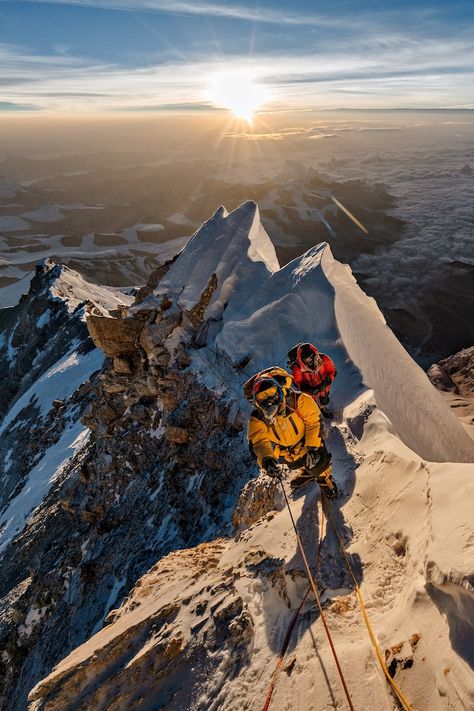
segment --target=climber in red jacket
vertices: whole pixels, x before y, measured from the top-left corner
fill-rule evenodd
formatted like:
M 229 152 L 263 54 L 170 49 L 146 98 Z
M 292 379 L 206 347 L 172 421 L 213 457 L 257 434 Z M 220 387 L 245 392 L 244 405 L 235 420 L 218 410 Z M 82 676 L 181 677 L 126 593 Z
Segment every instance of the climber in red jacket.
M 328 407 L 330 387 L 336 375 L 336 368 L 330 357 L 321 352 L 311 343 L 299 343 L 288 352 L 288 364 L 291 369 L 295 384 L 298 389 L 311 395 L 317 403 L 324 417 L 331 418 L 332 414 Z

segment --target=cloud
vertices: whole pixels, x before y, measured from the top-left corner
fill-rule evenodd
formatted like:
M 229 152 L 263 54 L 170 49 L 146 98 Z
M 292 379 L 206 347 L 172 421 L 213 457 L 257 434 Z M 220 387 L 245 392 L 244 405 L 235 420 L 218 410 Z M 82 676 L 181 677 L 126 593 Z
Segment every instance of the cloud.
M 474 73 L 474 47 L 468 32 L 445 38 L 426 38 L 422 41 L 392 32 L 373 35 L 356 33 L 343 40 L 322 40 L 314 49 L 283 53 L 263 52 L 252 57 L 237 55 L 223 57 L 208 46 L 174 56 L 169 53 L 143 58 L 138 66 L 93 60 L 82 56 L 70 56 L 60 47 L 61 53 L 42 54 L 14 45 L 0 44 L 0 65 L 7 80 L 1 80 L 3 101 L 21 104 L 33 102 L 48 111 L 114 111 L 147 110 L 139 107 L 161 107 L 166 111 L 171 104 L 178 111 L 192 105 L 199 111 L 211 100 L 206 90 L 215 74 L 232 70 L 237 65 L 252 76 L 254 82 L 264 85 L 270 98 L 264 109 L 271 111 L 309 108 L 390 108 L 398 106 L 419 108 L 465 104 Z
M 184 102 L 180 103 L 138 105 L 134 105 L 127 107 L 121 107 L 117 109 L 118 111 L 135 112 L 158 112 L 162 111 L 177 112 L 221 112 L 225 110 L 219 109 L 206 102 Z
M 222 2 L 193 2 L 186 0 L 24 0 L 27 2 L 37 4 L 54 4 L 79 6 L 85 8 L 96 8 L 121 11 L 165 12 L 169 13 L 217 17 L 264 23 L 299 26 L 339 27 L 345 25 L 349 28 L 357 22 L 357 18 L 327 16 L 314 13 L 308 14 L 299 12 L 283 11 L 269 7 L 251 7 L 241 4 L 229 4 Z
M 14 111 L 12 112 L 20 111 L 22 112 L 37 111 L 40 107 L 33 105 L 13 103 L 11 102 L 0 101 L 0 113 L 5 112 Z

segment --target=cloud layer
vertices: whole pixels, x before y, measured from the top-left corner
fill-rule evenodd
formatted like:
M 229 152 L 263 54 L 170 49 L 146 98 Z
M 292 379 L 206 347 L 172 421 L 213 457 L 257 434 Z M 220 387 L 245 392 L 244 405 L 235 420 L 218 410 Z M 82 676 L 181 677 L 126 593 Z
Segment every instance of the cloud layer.
M 300 11 L 296 2 L 289 11 L 273 6 L 202 2 L 196 3 L 185 0 L 44 0 L 32 0 L 22 5 L 44 18 L 44 40 L 41 44 L 28 34 L 29 45 L 17 40 L 18 26 L 4 8 L 13 4 L 0 1 L 0 19 L 4 26 L 3 37 L 9 39 L 0 44 L 0 82 L 3 100 L 8 105 L 34 106 L 49 112 L 113 111 L 163 107 L 196 104 L 201 108 L 209 102 L 208 88 L 216 74 L 240 67 L 268 89 L 268 109 L 277 110 L 282 108 L 393 107 L 473 106 L 474 51 L 471 22 L 448 23 L 434 11 L 356 12 L 354 4 L 347 12 L 331 13 Z M 76 39 L 73 25 L 79 12 L 85 26 L 94 27 L 95 14 L 100 12 L 104 28 L 91 43 L 79 24 Z M 141 25 L 139 34 L 127 36 L 127 23 L 113 19 L 126 13 Z M 65 32 L 47 41 L 49 28 L 54 27 L 54 12 L 62 13 L 55 25 Z M 160 36 L 150 17 L 160 16 Z

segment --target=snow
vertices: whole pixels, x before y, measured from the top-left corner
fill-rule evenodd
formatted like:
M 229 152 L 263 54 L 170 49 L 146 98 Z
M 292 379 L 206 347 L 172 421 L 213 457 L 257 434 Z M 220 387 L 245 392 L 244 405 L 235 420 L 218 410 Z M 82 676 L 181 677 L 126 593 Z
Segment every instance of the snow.
M 24 526 L 27 519 L 31 516 L 47 494 L 54 481 L 61 475 L 62 471 L 69 461 L 86 443 L 89 432 L 80 422 L 75 422 L 66 428 L 57 443 L 48 448 L 39 463 L 31 470 L 21 491 L 8 505 L 1 513 L 0 522 L 0 553 Z
M 31 226 L 27 221 L 20 217 L 14 216 L 0 216 L 0 232 L 17 231 L 29 230 Z
M 160 231 L 164 229 L 164 227 L 162 224 L 144 223 L 138 223 L 138 224 L 134 226 L 137 231 L 145 232 L 149 232 Z
M 181 213 L 174 213 L 174 214 L 166 218 L 168 222 L 184 226 L 189 226 L 194 228 L 196 225 L 196 223 L 189 220 L 186 216 Z
M 29 272 L 23 277 L 7 286 L 0 289 L 0 308 L 4 308 L 16 305 L 19 301 L 22 295 L 27 294 L 29 290 L 31 280 L 34 276 L 34 272 Z
M 79 355 L 77 349 L 80 344 L 75 341 L 67 354 L 56 363 L 37 380 L 33 384 L 16 402 L 5 417 L 0 428 L 0 434 L 6 430 L 24 408 L 28 408 L 32 402 L 39 408 L 40 414 L 44 416 L 52 406 L 52 401 L 57 399 L 62 400 L 68 399 L 81 384 L 89 379 L 92 374 L 102 366 L 104 355 L 100 350 L 94 349 L 85 355 Z
M 161 281 L 155 295 L 167 292 L 175 296 L 182 307 L 190 309 L 199 301 L 201 294 L 208 285 L 212 273 L 216 273 L 218 285 L 210 304 L 209 308 L 214 318 L 220 317 L 222 310 L 227 302 L 226 315 L 248 298 L 257 284 L 266 279 L 272 271 L 278 270 L 279 266 L 274 247 L 260 222 L 258 207 L 254 202 L 248 201 L 240 206 L 230 214 L 222 207 L 192 236 L 178 258 Z M 235 291 L 237 299 L 231 298 Z
M 36 323 L 37 328 L 41 329 L 42 328 L 46 326 L 49 322 L 51 318 L 52 314 L 51 310 L 48 307 L 38 319 Z
M 55 204 L 50 204 L 48 205 L 44 205 L 32 211 L 23 214 L 22 217 L 37 222 L 56 222 L 64 219 L 64 217 L 59 206 Z
M 7 354 L 6 352 L 8 362 L 10 363 L 14 362 L 14 361 L 16 357 L 16 348 L 13 347 L 12 343 L 13 337 L 13 333 L 12 333 L 9 338 L 7 344 Z
M 40 608 L 31 607 L 28 612 L 24 623 L 19 626 L 18 630 L 20 635 L 27 637 L 30 636 L 35 626 L 41 619 L 47 610 L 47 606 Z
M 65 301 L 69 312 L 72 313 L 80 303 L 87 300 L 93 302 L 96 308 L 105 315 L 108 315 L 108 311 L 116 308 L 120 304 L 128 305 L 133 301 L 133 297 L 128 294 L 124 293 L 118 288 L 101 286 L 88 282 L 78 273 L 68 268 L 63 267 L 59 276 L 51 287 L 51 294 L 55 297 Z
M 396 680 L 417 710 L 471 709 L 474 696 L 472 634 L 472 574 L 474 567 L 472 540 L 472 509 L 474 444 L 420 368 L 414 363 L 388 328 L 375 302 L 363 293 L 347 267 L 335 261 L 327 244 L 318 245 L 280 270 L 253 203 L 245 203 L 229 215 L 222 207 L 190 240 L 154 295 L 166 289 L 187 309 L 195 305 L 214 271 L 218 276 L 218 287 L 207 313 L 219 322 L 206 347 L 193 352 L 192 368 L 204 383 L 248 411 L 240 386 L 253 373 L 274 363 L 284 365 L 288 349 L 301 339 L 313 341 L 336 362 L 338 373 L 330 398 L 337 414 L 327 426 L 327 445 L 333 456 L 333 471 L 340 493 L 334 514 L 360 580 L 360 588 L 382 652 L 396 646 L 410 651 L 414 668 L 397 669 Z M 93 688 L 99 674 L 103 707 L 130 692 L 126 667 L 133 667 L 134 679 L 141 679 L 140 659 L 154 643 L 154 633 L 147 636 L 141 623 L 158 618 L 162 609 L 174 605 L 169 635 L 178 634 L 181 648 L 200 640 L 207 673 L 200 678 L 194 709 L 237 711 L 262 707 L 287 626 L 307 587 L 288 510 L 284 506 L 263 517 L 239 535 L 220 540 L 219 559 L 194 571 L 180 550 L 166 558 L 162 579 L 157 578 L 160 564 L 147 573 L 111 623 L 61 661 L 41 684 L 49 691 L 64 680 L 85 705 L 84 687 Z M 318 578 L 325 589 L 323 599 L 336 602 L 327 608 L 327 619 L 356 709 L 394 710 L 395 706 L 377 662 L 334 535 L 326 530 Z M 297 623 L 286 660 L 294 665 L 279 677 L 272 704 L 274 710 L 347 708 L 323 629 L 310 598 Z M 230 651 L 207 647 L 206 634 L 195 633 L 198 603 L 208 603 L 213 590 L 212 606 L 215 610 L 233 575 L 233 587 L 253 620 L 248 661 L 236 668 Z M 298 530 L 310 560 L 314 562 L 322 518 L 318 486 L 312 483 L 293 496 L 285 483 Z M 282 561 L 281 576 L 272 578 L 252 571 L 248 557 L 260 553 L 271 561 Z M 189 657 L 185 651 L 173 658 L 173 672 L 189 680 Z M 166 514 L 156 534 L 158 540 L 168 534 L 173 513 Z M 253 358 L 239 374 L 230 365 L 251 352 Z M 199 486 L 197 474 L 188 480 L 188 493 Z M 122 643 L 134 652 L 119 662 Z
M 388 327 L 374 300 L 366 296 L 358 286 L 349 268 L 334 260 L 328 245 L 324 243 L 313 248 L 280 270 L 255 283 L 250 298 L 245 292 L 240 309 L 234 307 L 232 314 L 226 311 L 222 331 L 217 335 L 214 347 L 236 362 L 250 352 L 253 356 L 248 368 L 255 372 L 273 363 L 284 365 L 287 350 L 299 341 L 313 341 L 333 359 L 339 373 L 333 401 L 337 408 L 347 406 L 364 387 L 373 390 L 376 404 L 389 420 L 394 433 L 412 450 L 429 461 L 474 462 L 474 444 L 420 367 L 412 360 Z

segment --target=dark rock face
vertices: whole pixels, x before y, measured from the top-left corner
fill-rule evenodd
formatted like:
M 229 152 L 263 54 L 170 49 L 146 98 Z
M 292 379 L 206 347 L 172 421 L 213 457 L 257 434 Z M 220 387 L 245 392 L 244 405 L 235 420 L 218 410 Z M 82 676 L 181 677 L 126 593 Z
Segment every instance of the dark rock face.
M 46 450 L 58 441 L 67 425 L 78 420 L 87 400 L 90 389 L 87 383 L 66 402 L 55 399 L 49 412 L 42 413 L 42 404 L 34 393 L 7 421 L 5 417 L 15 403 L 54 366 L 70 352 L 74 351 L 78 357 L 85 356 L 95 349 L 84 320 L 84 311 L 95 308 L 93 303 L 74 299 L 72 306 L 66 295 L 62 298 L 56 295 L 55 291 L 68 269 L 47 261 L 38 266 L 29 293 L 22 298 L 16 307 L 0 310 L 0 360 L 3 369 L 0 393 L 0 426 L 4 425 L 0 438 L 0 515 L 4 510 L 8 502 L 20 492 L 32 468 L 39 463 Z
M 444 359 L 430 367 L 427 374 L 433 384 L 440 392 L 459 419 L 470 436 L 474 439 L 474 345 Z
M 122 348 L 91 380 L 75 392 L 70 403 L 55 402 L 50 416 L 60 432 L 61 412 L 82 411 L 84 423 L 91 431 L 87 442 L 58 475 L 46 498 L 27 522 L 22 532 L 4 548 L 2 576 L 0 582 L 0 646 L 4 653 L 0 661 L 0 700 L 8 711 L 24 709 L 29 691 L 62 658 L 101 627 L 109 610 L 120 603 L 136 582 L 160 557 L 177 548 L 191 546 L 231 530 L 230 508 L 247 476 L 251 462 L 244 443 L 241 415 L 233 402 L 220 397 L 199 383 L 187 368 L 190 359 L 186 343 L 193 341 L 194 333 L 190 318 L 182 329 L 183 315 L 175 305 L 166 304 L 166 309 L 136 315 L 143 329 L 134 352 L 124 353 Z M 126 328 L 129 320 L 121 314 L 106 321 L 121 321 L 120 328 Z M 174 346 L 166 344 L 171 335 Z M 210 286 L 202 297 L 208 298 Z
M 437 388 L 443 391 L 449 391 L 467 398 L 474 397 L 474 345 L 442 360 L 438 363 L 431 366 L 427 373 L 429 378 Z
M 0 347 L 0 361 L 7 366 L 2 375 L 2 386 L 0 390 L 0 419 L 4 417 L 10 405 L 21 395 L 68 350 L 76 338 L 87 347 L 92 348 L 85 323 L 82 319 L 84 303 L 78 305 L 74 313 L 70 315 L 66 302 L 54 297 L 50 288 L 59 277 L 64 268 L 51 262 L 45 262 L 38 266 L 28 294 L 22 297 L 17 306 L 0 310 L 0 331 L 4 335 Z

